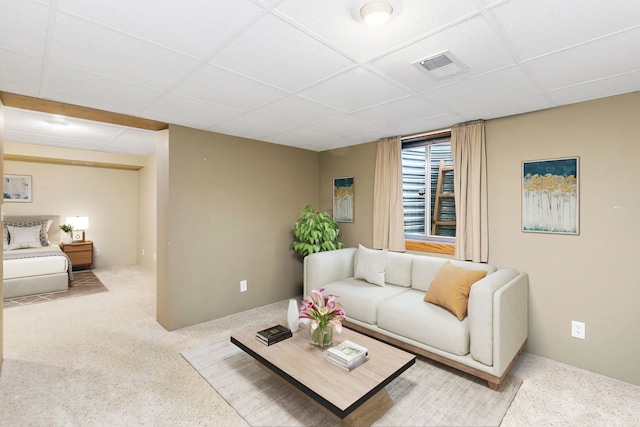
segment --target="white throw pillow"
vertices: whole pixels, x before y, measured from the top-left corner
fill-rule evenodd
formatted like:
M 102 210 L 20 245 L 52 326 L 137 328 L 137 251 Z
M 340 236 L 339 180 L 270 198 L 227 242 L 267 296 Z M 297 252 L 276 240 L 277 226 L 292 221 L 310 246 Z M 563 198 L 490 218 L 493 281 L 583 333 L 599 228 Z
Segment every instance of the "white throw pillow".
M 363 279 L 372 284 L 380 286 L 384 286 L 385 282 L 385 274 L 387 250 L 377 250 L 369 249 L 361 245 L 359 245 L 355 270 L 355 279 Z
M 37 247 L 42 247 L 40 239 L 40 233 L 43 226 L 39 225 L 37 226 L 27 227 L 7 226 L 8 231 L 10 236 L 8 250 Z

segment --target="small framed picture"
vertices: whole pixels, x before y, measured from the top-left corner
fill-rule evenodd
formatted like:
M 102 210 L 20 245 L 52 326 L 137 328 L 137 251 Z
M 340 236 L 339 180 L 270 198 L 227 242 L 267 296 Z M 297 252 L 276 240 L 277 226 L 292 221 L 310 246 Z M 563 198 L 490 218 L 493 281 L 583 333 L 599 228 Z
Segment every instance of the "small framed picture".
M 333 218 L 339 222 L 354 222 L 354 177 L 333 178 Z
M 28 203 L 32 202 L 32 175 L 18 175 L 6 174 L 4 177 L 4 202 L 17 202 Z
M 522 162 L 522 232 L 567 234 L 574 235 L 579 235 L 579 157 L 568 157 L 555 159 L 528 161 Z

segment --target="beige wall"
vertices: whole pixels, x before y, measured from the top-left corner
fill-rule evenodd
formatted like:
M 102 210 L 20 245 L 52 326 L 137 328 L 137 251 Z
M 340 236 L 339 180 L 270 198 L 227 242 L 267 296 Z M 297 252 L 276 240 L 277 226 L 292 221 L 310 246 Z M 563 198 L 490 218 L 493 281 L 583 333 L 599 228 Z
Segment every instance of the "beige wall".
M 637 174 L 640 169 L 640 119 L 640 92 L 491 121 L 487 125 L 490 237 L 490 262 L 500 266 L 512 266 L 530 274 L 530 312 L 528 351 L 549 358 L 640 385 L 640 351 L 637 327 L 640 323 L 640 283 L 633 267 L 637 261 L 638 250 L 640 199 Z M 561 157 L 580 156 L 580 236 L 521 233 L 521 161 Z M 586 340 L 578 340 L 570 336 L 571 320 L 586 322 Z
M 137 205 L 138 209 L 137 228 L 137 264 L 155 273 L 156 271 L 157 222 L 157 180 L 156 155 L 155 153 L 145 158 L 145 166 L 138 173 L 138 184 Z
M 114 265 L 136 265 L 137 227 L 138 172 L 134 171 L 78 166 L 72 166 L 14 161 L 4 161 L 5 173 L 31 175 L 33 180 L 33 203 L 5 203 L 4 208 L 5 215 L 60 215 L 62 223 L 69 216 L 89 216 L 90 228 L 86 232 L 86 239 L 94 241 L 94 267 L 104 267 Z M 17 154 L 28 153 L 39 147 L 39 156 L 46 157 L 51 147 L 35 146 L 28 144 L 7 143 L 6 153 Z M 86 155 L 96 161 L 100 161 L 100 156 L 95 152 L 83 152 L 83 150 L 67 150 L 70 158 Z M 111 155 L 104 155 L 105 162 L 112 163 L 114 159 Z M 59 237 L 59 230 L 52 230 L 52 238 Z M 57 156 L 65 149 L 54 149 Z
M 298 213 L 306 204 L 318 204 L 319 166 L 319 153 L 171 125 L 166 139 L 159 142 L 157 155 L 158 189 L 158 321 L 169 330 L 194 324 L 300 295 L 302 290 L 302 264 L 289 248 L 292 240 L 291 227 Z M 240 280 L 248 280 L 248 292 L 240 293 Z
M 364 144 L 327 151 L 320 153 L 320 201 L 319 210 L 332 212 L 333 202 L 333 178 L 353 176 L 355 192 L 354 201 L 354 223 L 338 223 L 341 234 L 339 240 L 349 247 L 356 247 L 360 243 L 371 248 L 373 223 L 372 218 L 374 178 L 374 169 L 376 153 L 376 142 Z
M 526 351 L 640 385 L 640 355 L 636 328 L 640 323 L 640 284 L 632 268 L 637 257 L 637 241 L 640 234 L 640 224 L 637 220 L 640 204 L 637 173 L 640 169 L 640 119 L 640 92 L 490 121 L 486 124 L 488 157 L 490 262 L 500 267 L 513 267 L 530 273 L 529 339 Z M 580 156 L 580 179 L 581 231 L 579 236 L 521 233 L 520 228 L 521 161 L 566 156 Z M 341 224 L 346 245 L 368 244 L 372 240 L 371 215 L 375 147 L 371 143 L 321 153 L 321 206 L 327 209 L 331 208 L 330 177 L 356 175 L 356 220 L 354 224 Z M 586 322 L 586 340 L 578 340 L 570 336 L 571 319 Z

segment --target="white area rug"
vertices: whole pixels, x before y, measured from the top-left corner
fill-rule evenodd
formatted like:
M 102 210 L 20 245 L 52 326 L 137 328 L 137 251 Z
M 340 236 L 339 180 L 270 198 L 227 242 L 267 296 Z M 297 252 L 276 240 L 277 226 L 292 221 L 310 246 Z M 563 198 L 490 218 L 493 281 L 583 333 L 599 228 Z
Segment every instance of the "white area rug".
M 418 356 L 417 363 L 386 387 L 395 405 L 376 422 L 374 426 L 498 426 L 506 413 L 522 382 L 519 378 L 508 376 L 497 392 L 490 390 L 485 382 L 422 358 Z M 183 351 L 182 355 L 217 392 L 252 426 L 316 426 L 339 425 L 338 420 L 312 405 L 293 388 L 275 378 L 263 368 L 250 356 L 226 339 Z

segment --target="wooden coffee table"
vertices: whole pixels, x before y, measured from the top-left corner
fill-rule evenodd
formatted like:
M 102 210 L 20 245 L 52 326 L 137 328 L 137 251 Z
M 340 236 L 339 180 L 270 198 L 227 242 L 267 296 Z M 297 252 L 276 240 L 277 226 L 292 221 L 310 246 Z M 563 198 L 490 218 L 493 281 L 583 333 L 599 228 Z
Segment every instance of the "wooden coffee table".
M 270 346 L 264 345 L 255 338 L 256 331 L 275 325 L 277 322 L 261 327 L 247 329 L 231 335 L 231 342 L 253 357 L 268 369 L 324 408 L 341 419 L 342 425 L 370 425 L 389 409 L 394 404 L 384 387 L 415 363 L 416 356 L 351 330 L 343 328 L 341 335 L 334 332 L 334 346 L 347 339 L 369 349 L 369 360 L 350 372 L 325 359 L 325 352 L 311 347 L 308 328 L 301 328 L 289 338 Z M 286 320 L 279 323 L 286 326 Z

